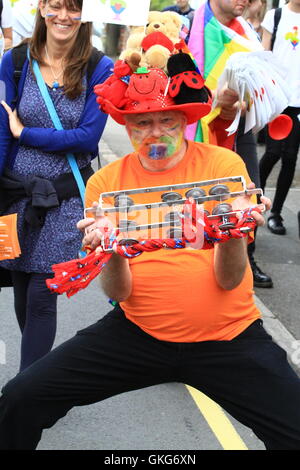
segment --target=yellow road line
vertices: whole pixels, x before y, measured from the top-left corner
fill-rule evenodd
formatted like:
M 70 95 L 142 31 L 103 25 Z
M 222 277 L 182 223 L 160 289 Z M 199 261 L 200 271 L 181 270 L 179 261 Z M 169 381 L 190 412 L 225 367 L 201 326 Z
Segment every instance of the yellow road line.
M 247 447 L 220 406 L 201 392 L 191 386 L 185 385 L 194 400 L 197 406 L 201 412 L 215 435 L 219 441 L 224 450 L 248 450 Z

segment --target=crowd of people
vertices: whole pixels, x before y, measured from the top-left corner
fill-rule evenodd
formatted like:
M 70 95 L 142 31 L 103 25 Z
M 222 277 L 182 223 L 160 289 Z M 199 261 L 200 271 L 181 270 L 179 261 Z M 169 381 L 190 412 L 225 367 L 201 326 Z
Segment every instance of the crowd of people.
M 77 258 L 80 248 L 95 250 L 111 225 L 106 216 L 82 218 L 83 207 L 97 205 L 100 193 L 224 178 L 239 175 L 244 176 L 248 189 L 264 186 L 273 167 L 281 158 L 282 166 L 273 203 L 263 195 L 260 200 L 270 212 L 268 227 L 274 234 L 286 234 L 281 212 L 294 175 L 299 145 L 299 71 L 288 67 L 297 63 L 299 53 L 295 37 L 300 19 L 300 0 L 291 0 L 283 8 L 276 29 L 274 8 L 262 16 L 263 0 L 210 0 L 194 11 L 188 1 L 178 0 L 168 8 L 188 19 L 189 34 L 185 40 L 197 63 L 203 63 L 203 70 L 192 70 L 202 87 L 190 100 L 188 84 L 179 102 L 169 84 L 173 64 L 181 70 L 188 54 L 178 53 L 169 57 L 167 71 L 152 69 L 153 81 L 166 84 L 164 91 L 146 98 L 141 82 L 150 72 L 143 67 L 131 71 L 127 62 L 115 69 L 112 60 L 92 47 L 92 24 L 80 21 L 84 0 L 39 0 L 33 36 L 12 49 L 8 38 L 0 67 L 0 80 L 6 85 L 6 97 L 0 108 L 0 215 L 17 213 L 21 257 L 0 262 L 0 268 L 11 272 L 15 311 L 22 336 L 20 372 L 4 386 L 0 398 L 0 450 L 36 449 L 44 429 L 52 426 L 74 406 L 94 403 L 118 394 L 167 382 L 179 382 L 191 385 L 209 395 L 235 418 L 252 429 L 268 450 L 300 450 L 300 379 L 289 364 L 285 353 L 264 329 L 261 314 L 254 302 L 253 287 L 274 287 L 271 277 L 259 268 L 254 258 L 256 231 L 252 234 L 241 233 L 208 249 L 158 250 L 134 257 L 124 246 L 123 256 L 115 250 L 100 276 L 103 291 L 114 303 L 114 308 L 96 323 L 78 332 L 74 337 L 52 350 L 56 332 L 57 294 L 49 291 L 45 281 L 53 276 L 51 266 Z M 198 44 L 207 40 L 201 24 L 203 12 L 215 21 L 216 28 L 225 26 L 258 49 L 270 49 L 289 70 L 291 101 L 285 113 L 293 118 L 293 130 L 287 138 L 279 142 L 267 137 L 265 154 L 259 163 L 255 139 L 252 131 L 244 132 L 245 123 L 242 118 L 231 149 L 201 142 L 197 130 L 215 98 L 222 111 L 216 119 L 223 130 L 236 115 L 239 95 L 226 87 L 216 96 L 216 89 L 206 89 L 202 77 L 207 80 L 209 56 L 200 57 Z M 94 173 L 90 162 L 95 158 L 108 115 L 125 127 L 133 149 L 131 153 Z M 241 211 L 252 207 L 251 215 L 258 229 L 265 222 L 252 197 L 246 194 L 233 201 L 232 208 Z M 117 82 L 119 92 L 108 96 L 106 88 Z M 15 83 L 16 62 L 20 71 L 19 82 Z M 138 195 L 138 204 L 145 204 L 145 194 Z M 223 47 L 224 36 L 218 35 L 219 47 Z M 158 283 L 149 281 L 162 273 Z

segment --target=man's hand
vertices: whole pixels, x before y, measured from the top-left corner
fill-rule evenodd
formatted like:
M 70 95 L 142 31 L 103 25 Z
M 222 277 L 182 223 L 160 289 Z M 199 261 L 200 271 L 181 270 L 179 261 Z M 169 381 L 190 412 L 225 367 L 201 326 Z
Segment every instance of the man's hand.
M 221 108 L 220 118 L 222 119 L 231 121 L 235 119 L 236 114 L 240 107 L 239 96 L 237 92 L 229 88 L 225 88 L 219 92 L 217 96 L 217 107 Z M 243 106 L 242 109 L 243 112 Z
M 103 238 L 105 232 L 110 233 L 114 228 L 114 227 L 110 219 L 105 216 L 101 215 L 94 217 L 87 217 L 80 220 L 77 224 L 77 228 L 85 234 L 82 241 L 82 247 L 88 246 L 93 250 L 97 248 Z M 98 203 L 94 201 L 93 206 L 96 210 Z
M 4 101 L 2 99 L 1 103 L 3 107 L 4 107 L 8 114 L 9 120 L 10 129 L 13 136 L 18 139 L 20 136 L 24 127 L 19 118 L 18 117 L 17 112 L 16 110 L 12 111 L 11 107 Z
M 232 204 L 232 209 L 235 210 L 239 210 L 241 211 L 250 207 L 253 207 L 253 204 L 251 200 L 251 196 L 249 195 L 243 195 L 245 196 L 240 196 L 235 199 L 234 200 Z M 252 211 L 251 216 L 256 220 L 257 226 L 261 226 L 265 224 L 265 220 L 263 215 L 256 211 Z M 265 205 L 266 210 L 270 210 L 271 206 L 271 200 L 265 196 L 261 196 L 260 199 L 261 203 Z M 247 184 L 247 189 L 255 189 L 255 184 L 251 182 L 248 186 Z
M 101 285 L 106 295 L 110 298 L 118 302 L 126 300 L 131 293 L 132 287 L 132 277 L 129 265 L 129 260 L 118 254 L 113 253 L 101 275 Z M 92 249 L 96 249 L 99 245 L 105 231 L 110 232 L 115 228 L 110 219 L 103 215 L 97 216 L 96 214 L 95 218 L 89 217 L 80 220 L 77 224 L 78 229 L 85 233 L 82 243 L 83 247 L 88 246 Z M 99 203 L 94 202 L 92 206 L 96 209 Z

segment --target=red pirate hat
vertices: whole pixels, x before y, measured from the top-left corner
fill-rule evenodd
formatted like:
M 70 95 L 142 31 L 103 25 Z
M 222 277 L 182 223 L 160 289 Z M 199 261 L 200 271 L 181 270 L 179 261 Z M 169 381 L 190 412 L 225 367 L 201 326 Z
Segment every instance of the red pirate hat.
M 172 66 L 168 76 L 162 69 L 141 67 L 132 73 L 128 67 L 126 76 L 120 76 L 119 70 L 124 70 L 124 62 L 118 61 L 115 66 L 114 75 L 105 82 L 95 87 L 95 92 L 98 96 L 97 101 L 100 105 L 101 110 L 109 114 L 117 123 L 125 125 L 125 115 L 164 111 L 181 111 L 186 115 L 188 125 L 197 121 L 210 112 L 211 108 L 211 98 L 210 93 L 204 85 L 204 80 L 197 70 L 192 60 L 187 60 L 188 55 L 181 52 L 171 56 L 168 62 L 172 61 Z M 107 87 L 108 82 L 112 88 Z M 182 94 L 182 87 L 185 88 Z

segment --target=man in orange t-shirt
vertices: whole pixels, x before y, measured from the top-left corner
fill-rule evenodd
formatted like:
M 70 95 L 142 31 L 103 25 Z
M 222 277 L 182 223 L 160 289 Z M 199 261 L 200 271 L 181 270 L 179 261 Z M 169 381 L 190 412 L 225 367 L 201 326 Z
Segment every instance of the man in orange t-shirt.
M 251 428 L 264 443 L 267 449 L 300 449 L 300 380 L 287 362 L 285 354 L 264 329 L 253 299 L 253 283 L 247 255 L 247 237 L 216 244 L 211 250 L 201 250 L 199 246 L 192 248 L 146 252 L 139 257 L 127 259 L 114 252 L 101 274 L 102 287 L 107 296 L 118 302 L 117 306 L 100 321 L 84 330 L 23 372 L 5 386 L 0 401 L 0 449 L 32 449 L 37 445 L 43 429 L 52 425 L 73 406 L 93 403 L 123 392 L 168 382 L 182 382 L 202 391 L 215 400 L 234 417 Z M 243 175 L 249 188 L 253 187 L 240 157 L 227 149 L 186 141 L 184 135 L 187 123 L 197 120 L 209 110 L 207 102 L 176 104 L 166 91 L 146 101 L 143 92 L 138 102 L 136 91 L 144 91 L 151 79 L 142 75 L 146 71 L 139 71 L 131 79 L 135 85 L 135 100 L 129 101 L 121 108 L 109 102 L 100 102 L 118 123 L 124 123 L 135 151 L 97 172 L 88 182 L 86 194 L 86 206 L 91 206 L 103 192 L 178 184 Z M 106 216 L 82 219 L 77 226 L 85 232 L 83 243 L 94 249 L 99 245 L 102 227 L 110 228 L 111 220 Z M 251 205 L 250 196 L 244 194 L 231 201 L 233 210 L 243 210 Z M 156 202 L 155 193 L 135 194 L 137 203 Z M 260 213 L 253 210 L 252 215 L 259 226 L 265 221 Z M 270 201 L 262 196 L 261 201 L 270 208 Z M 153 71 L 157 81 L 160 76 Z M 147 83 L 141 88 L 144 78 Z
M 230 340 L 259 318 L 260 314 L 253 301 L 253 281 L 249 265 L 243 258 L 246 240 L 232 240 L 233 250 L 232 267 L 236 281 L 232 279 L 231 273 L 225 272 L 223 284 L 219 285 L 213 270 L 215 251 L 225 249 L 225 245 L 216 247 L 216 250 L 163 250 L 145 253 L 128 261 L 116 256 L 116 261 L 129 266 L 132 276 L 132 286 L 128 286 L 128 292 L 122 292 L 122 287 L 128 285 L 122 278 L 116 279 L 116 270 L 112 273 L 116 282 L 112 282 L 107 271 L 102 276 L 104 287 L 110 298 L 119 301 L 125 316 L 149 334 L 160 340 L 182 342 L 189 342 L 213 340 Z M 90 178 L 86 191 L 86 207 L 91 207 L 94 201 L 98 201 L 101 193 L 137 188 L 168 185 L 222 178 L 241 175 L 250 183 L 243 161 L 232 151 L 219 147 L 183 140 L 181 159 L 175 157 L 165 160 L 152 160 L 135 152 L 106 166 Z M 162 119 L 168 124 L 160 126 L 163 131 L 178 125 L 181 133 L 183 124 L 181 115 L 173 111 L 154 115 L 149 114 L 145 115 L 131 116 L 126 125 L 130 136 L 135 133 L 141 119 L 143 132 L 151 134 L 155 125 L 159 126 Z M 136 204 L 157 202 L 159 197 L 156 192 L 136 194 L 134 198 Z M 236 183 L 228 185 L 230 190 L 237 190 L 241 187 Z M 147 220 L 141 220 L 143 213 L 139 211 L 138 225 L 144 224 Z M 163 273 L 157 282 L 157 273 Z M 226 284 L 231 277 L 229 288 Z M 227 291 L 224 296 L 224 287 Z

